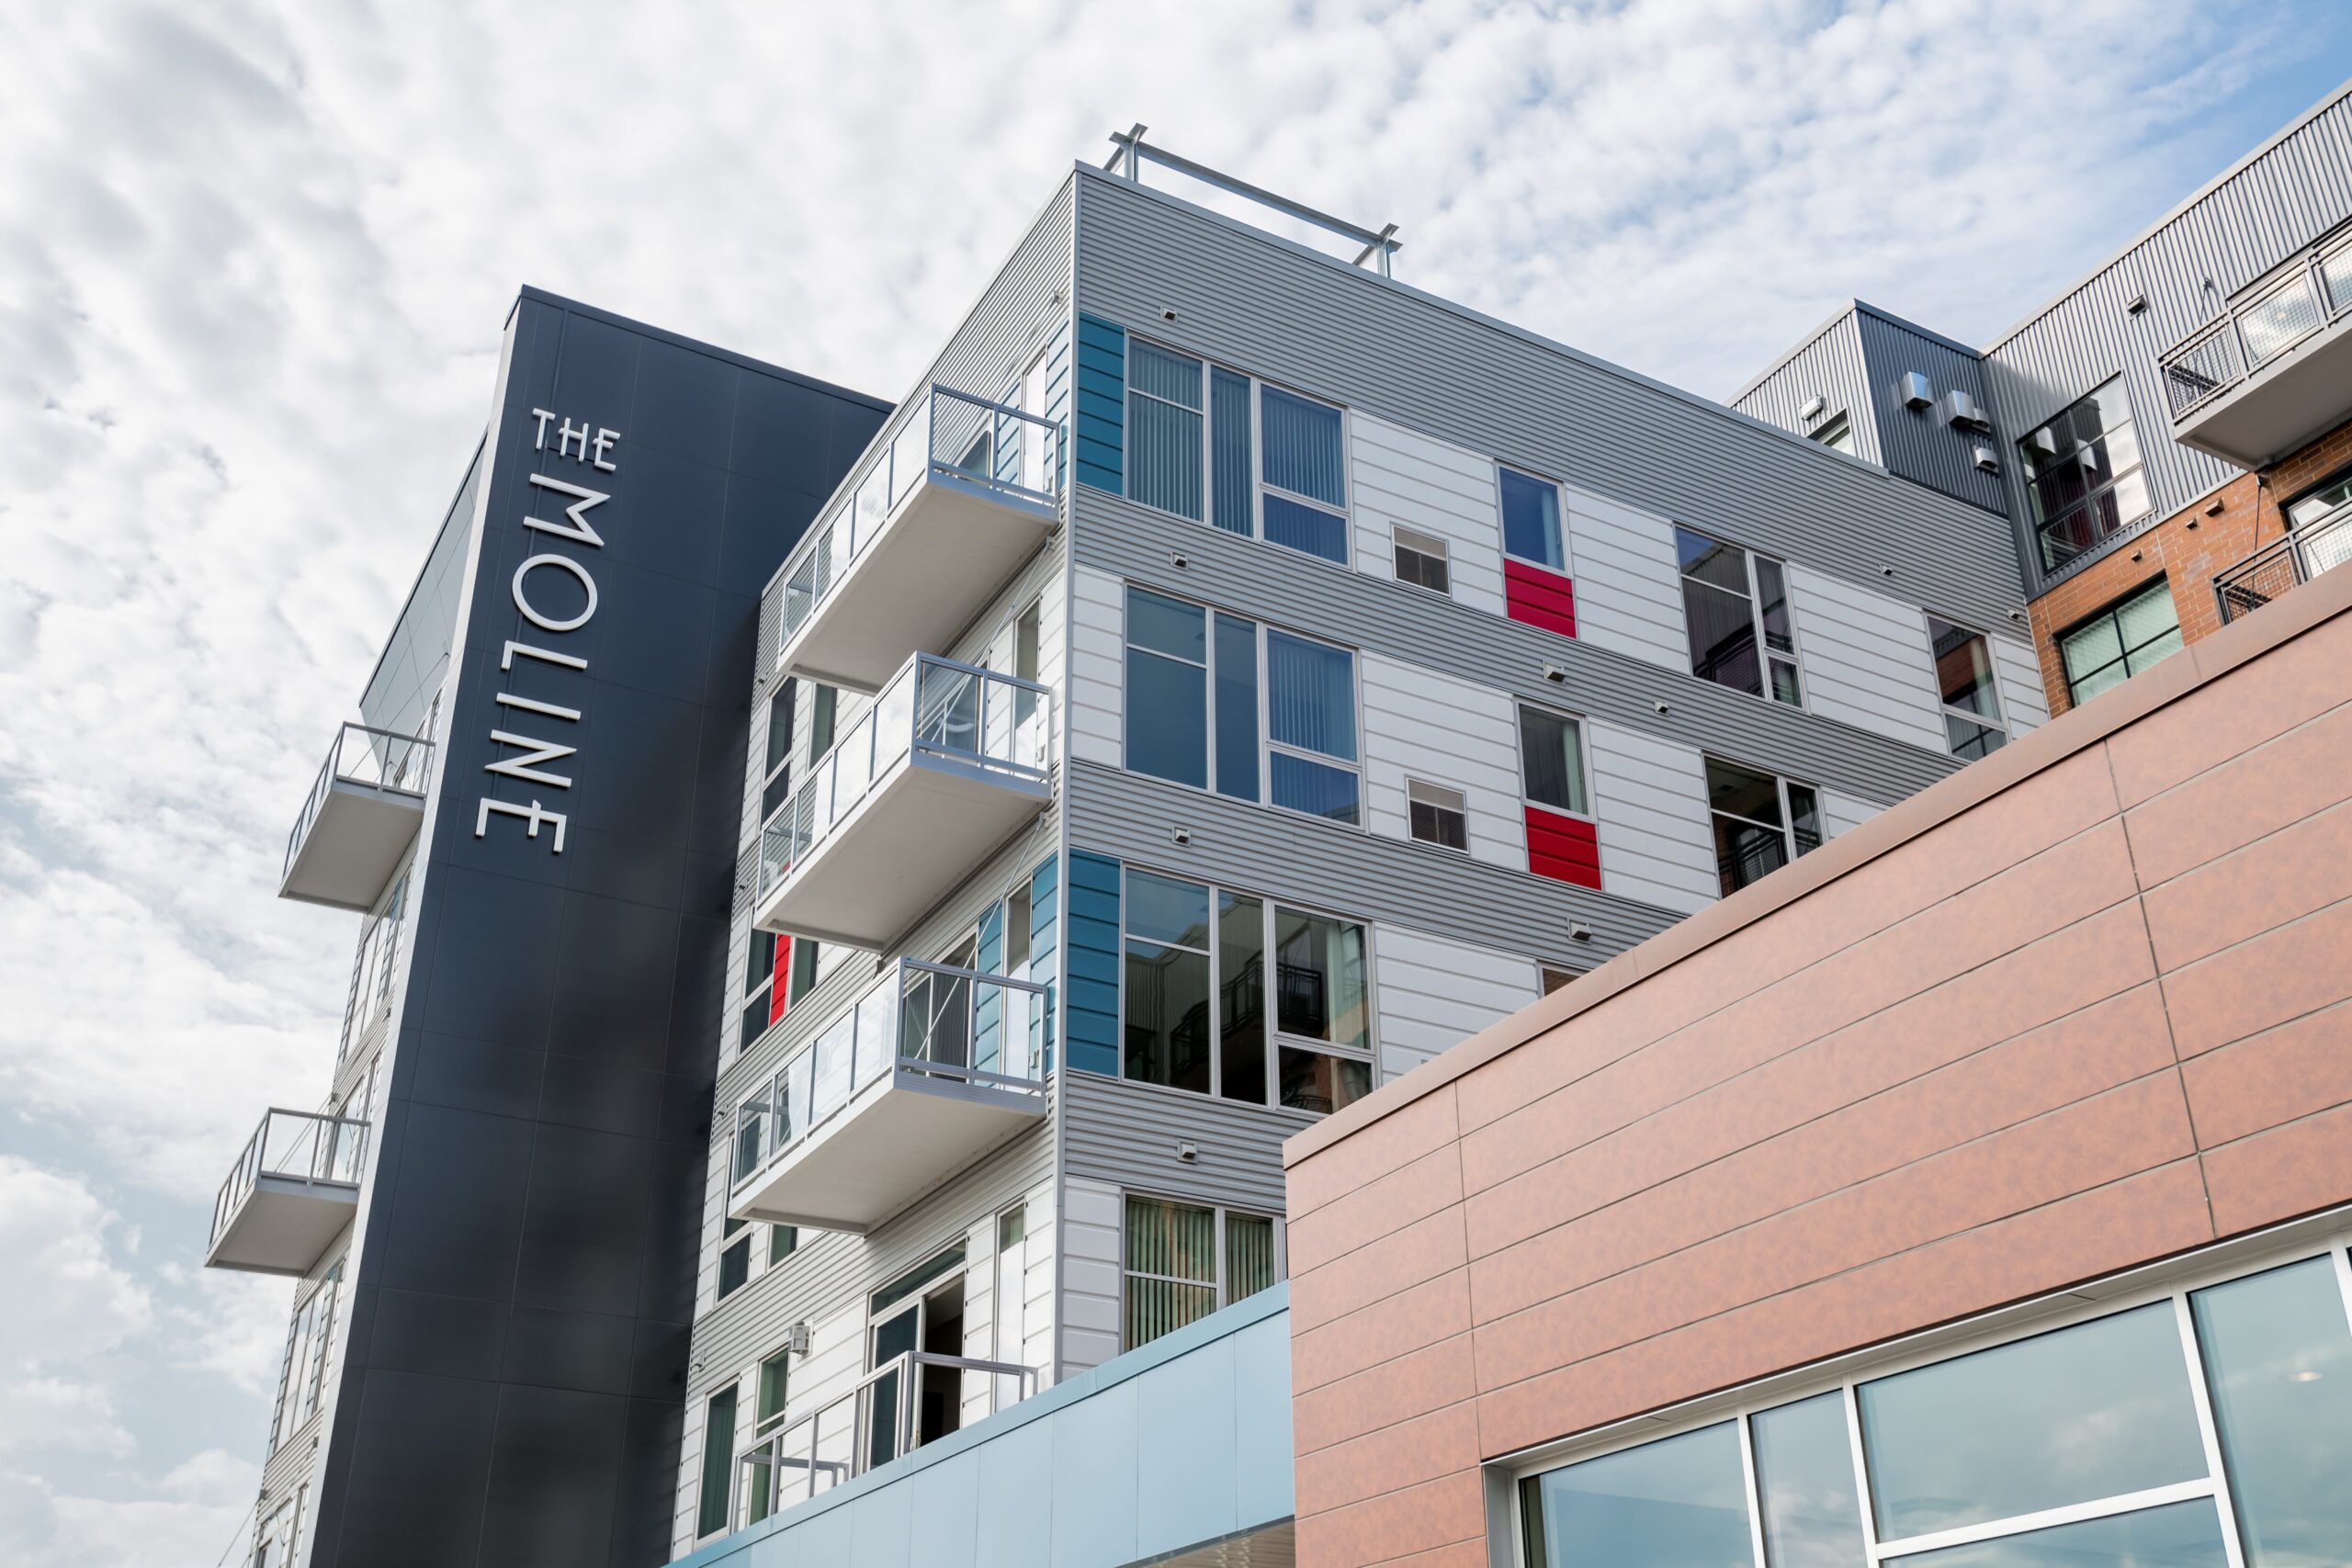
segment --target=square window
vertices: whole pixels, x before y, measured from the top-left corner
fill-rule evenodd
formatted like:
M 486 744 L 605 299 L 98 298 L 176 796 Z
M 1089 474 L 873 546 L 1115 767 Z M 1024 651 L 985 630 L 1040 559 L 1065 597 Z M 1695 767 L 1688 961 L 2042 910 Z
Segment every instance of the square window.
M 1435 844 L 1447 849 L 1467 852 L 1466 801 L 1462 792 L 1414 780 L 1408 780 L 1409 834 L 1416 840 Z
M 1440 593 L 1450 593 L 1450 563 L 1447 545 L 1443 540 L 1400 527 L 1394 530 L 1394 557 L 1396 579 Z

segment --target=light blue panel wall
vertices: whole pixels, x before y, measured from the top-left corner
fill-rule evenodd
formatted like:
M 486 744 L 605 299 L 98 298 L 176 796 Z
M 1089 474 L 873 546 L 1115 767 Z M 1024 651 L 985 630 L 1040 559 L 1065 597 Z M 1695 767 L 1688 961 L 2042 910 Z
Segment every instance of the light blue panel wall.
M 1287 1286 L 1283 1284 L 1061 1383 L 1001 1414 L 681 1560 L 683 1568 L 1114 1568 L 1286 1521 L 1293 1514 Z
M 1136 1521 L 1140 1436 L 1136 1422 L 1137 1405 L 1136 1384 L 1131 1380 L 1104 1390 L 1066 1410 L 1055 1420 L 1051 1562 L 1054 1568 L 1080 1568 L 1131 1562 L 1136 1556 Z M 1165 1444 L 1155 1433 L 1154 1451 Z

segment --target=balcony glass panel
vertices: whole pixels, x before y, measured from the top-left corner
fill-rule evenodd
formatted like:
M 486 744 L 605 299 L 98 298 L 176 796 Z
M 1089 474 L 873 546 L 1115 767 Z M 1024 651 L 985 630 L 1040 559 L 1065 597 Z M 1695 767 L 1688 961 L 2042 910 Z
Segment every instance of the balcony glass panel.
M 2251 366 L 2259 367 L 2294 344 L 2320 325 L 2323 319 L 2308 275 L 2299 274 L 2240 310 L 2238 320 Z

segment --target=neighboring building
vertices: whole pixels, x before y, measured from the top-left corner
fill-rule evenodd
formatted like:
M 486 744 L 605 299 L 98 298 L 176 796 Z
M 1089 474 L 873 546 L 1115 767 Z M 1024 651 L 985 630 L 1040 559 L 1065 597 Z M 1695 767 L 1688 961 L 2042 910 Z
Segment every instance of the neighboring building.
M 1962 1568 L 2055 1563 L 2263 1568 L 2341 1562 L 2352 1531 L 2352 571 L 2325 577 L 1449 1053 L 1289 1144 L 1296 1561 L 1318 1568 L 1369 1564 L 1667 1568 L 1886 1562 Z
M 1352 265 L 1141 183 L 1146 163 L 1263 197 L 1126 137 L 1124 172 L 1076 168 L 897 411 L 529 294 L 517 308 L 481 482 L 469 481 L 360 710 L 372 727 L 330 763 L 289 852 L 288 894 L 366 910 L 354 1038 L 313 1141 L 258 1147 L 224 1192 L 217 1262 L 346 1281 L 301 1297 L 288 1360 L 299 1398 L 266 1477 L 263 1562 L 649 1564 L 757 1526 L 771 1555 L 815 1517 L 889 1518 L 910 1450 L 942 1486 L 1082 1433 L 1168 1382 L 1107 1371 L 1025 1412 L 1013 1407 L 1206 1318 L 1288 1274 L 1283 1141 L 2042 721 L 2007 518 L 1396 282 L 1392 237 L 1269 199 L 1372 265 Z M 1150 1551 L 1281 1554 L 1291 1528 L 1254 1492 L 1223 1511 L 1139 1495 Z M 1959 702 L 1939 672 L 1957 658 L 1982 673 Z M 1231 1541 L 1182 1538 L 1229 1513 Z
M 1888 472 L 2014 518 L 2037 647 L 2052 710 L 2061 712 L 2352 555 L 2352 82 L 2209 184 L 2073 287 L 1979 352 L 1856 301 L 1734 397 L 1733 406 L 1883 466 Z

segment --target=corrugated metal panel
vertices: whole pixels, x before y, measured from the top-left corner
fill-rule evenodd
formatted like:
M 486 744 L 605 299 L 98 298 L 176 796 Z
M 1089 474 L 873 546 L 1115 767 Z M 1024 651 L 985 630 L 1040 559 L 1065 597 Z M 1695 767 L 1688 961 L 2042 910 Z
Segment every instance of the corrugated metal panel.
M 1121 869 L 1116 859 L 1074 851 L 1069 855 L 1069 908 L 1065 926 L 1068 978 L 1063 1005 L 1067 1062 L 1073 1067 L 1088 1071 L 1116 1071 L 1119 1059 L 1120 926 Z
M 1932 750 L 1946 745 L 1923 612 L 1888 597 L 1793 565 L 1789 574 L 1807 705 L 1815 712 Z
M 1588 724 L 1586 733 L 1590 757 L 1599 848 L 1604 889 L 1681 914 L 1692 913 L 1715 900 L 1720 892 L 1702 752 L 1693 747 L 1613 725 Z
M 1505 614 L 1503 564 L 1494 467 L 1491 459 L 1367 415 L 1356 414 L 1348 419 L 1357 570 L 1376 577 L 1394 578 L 1393 532 L 1399 525 L 1444 541 L 1448 548 L 1451 597 L 1470 607 L 1498 615 Z
M 1374 930 L 1375 987 L 1378 1006 L 1380 1062 L 1384 1081 L 1403 1074 L 1484 1028 L 1540 998 L 1537 966 L 1524 956 L 1449 941 L 1387 924 Z
M 1082 171 L 1079 307 L 1126 323 L 1158 320 L 1163 307 L 1180 313 L 1167 330 L 1184 346 L 1406 426 L 1860 581 L 1874 581 L 1885 563 L 1956 613 L 1991 624 L 2019 605 L 2013 542 L 2005 521 L 1888 477 L 1724 409 L 1360 269 L 1353 269 L 1144 188 Z
M 1308 1113 L 1226 1100 L 1181 1089 L 1074 1071 L 1063 1088 L 1067 1128 L 1066 1168 L 1069 1177 L 1197 1202 L 1242 1207 L 1279 1214 L 1285 1209 L 1280 1144 L 1316 1120 Z M 1193 1144 L 1198 1158 L 1189 1163 L 1177 1157 L 1179 1143 Z
M 1577 637 L 1586 643 L 1670 670 L 1688 671 L 1690 666 L 1673 525 L 1667 520 L 1572 488 L 1567 493 L 1566 525 L 1577 567 Z
M 2352 99 L 2338 96 L 2240 170 L 2206 192 L 1986 349 L 1987 380 L 2017 515 L 2029 516 L 2014 440 L 2120 371 L 2138 428 L 2154 503 L 2149 524 L 2168 516 L 2239 471 L 2223 462 L 2171 442 L 2168 404 L 2157 373 L 2157 357 L 2215 313 L 2217 305 L 2352 215 Z M 2098 555 L 2082 558 L 2047 579 L 2055 581 L 2086 566 Z M 2126 300 L 2144 291 L 2148 307 L 2135 316 L 2125 311 Z M 2098 553 L 2120 546 L 2126 533 Z
M 1074 493 L 1072 546 L 1081 565 L 1169 592 L 1204 600 L 1240 615 L 1332 638 L 1496 690 L 1674 738 L 1769 770 L 1834 784 L 1886 803 L 1898 801 L 1953 770 L 1951 758 L 1696 679 L 1683 663 L 1672 671 L 1613 652 L 1585 637 L 1566 638 L 1476 611 L 1428 593 L 1163 513 L 1080 486 Z M 1563 683 L 1544 679 L 1546 664 L 1565 671 Z
M 1079 763 L 1072 766 L 1069 800 L 1071 841 L 1132 863 L 1244 890 L 1282 896 L 1347 916 L 1409 926 L 1439 935 L 1581 968 L 1643 941 L 1679 918 L 1673 912 L 1624 898 L 1288 813 L 1247 804 L 1140 775 Z M 1571 942 L 1566 932 L 1573 920 L 1589 922 L 1593 933 L 1589 942 Z M 1170 829 L 1188 829 L 1189 844 L 1172 844 Z
M 1074 758 L 1116 767 L 1123 762 L 1124 590 L 1117 578 L 1081 566 L 1074 572 L 1071 586 L 1070 660 L 1066 698 L 1069 707 L 1069 751 Z
M 1769 371 L 1732 398 L 1730 407 L 1804 437 L 1844 413 L 1854 431 L 1855 456 L 1875 464 L 1883 462 L 1855 307 L 1849 307 L 1819 328 Z M 1823 402 L 1819 412 L 1808 417 L 1800 412 L 1816 397 Z
M 1408 780 L 1415 780 L 1461 791 L 1465 798 L 1468 853 L 1477 860 L 1520 871 L 1528 867 L 1514 704 L 1501 693 L 1368 653 L 1360 659 L 1366 826 L 1374 833 L 1408 842 Z M 1456 853 L 1432 846 L 1419 846 L 1430 853 Z
M 1953 428 L 1948 422 L 1940 400 L 1948 390 L 1962 390 L 1990 415 L 1980 356 L 1864 305 L 1858 308 L 1856 321 L 1865 369 L 1868 412 L 1859 417 L 1875 425 L 1881 461 L 1891 472 L 1971 504 L 2007 516 L 2010 500 L 2001 474 L 1983 472 L 1974 466 L 1973 448 L 1979 442 L 2000 448 L 1998 438 Z M 1910 370 L 1925 375 L 1939 400 L 1937 406 L 1920 412 L 1905 408 L 1900 389 L 1901 377 Z

